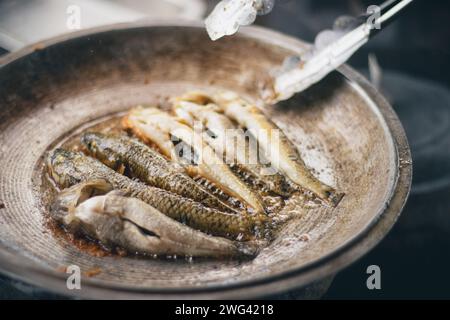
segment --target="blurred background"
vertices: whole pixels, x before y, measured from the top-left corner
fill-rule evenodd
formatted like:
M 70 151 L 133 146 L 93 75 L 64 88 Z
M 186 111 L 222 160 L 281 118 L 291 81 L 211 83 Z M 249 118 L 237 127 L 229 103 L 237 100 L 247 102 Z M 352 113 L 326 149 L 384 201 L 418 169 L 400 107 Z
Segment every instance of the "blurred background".
M 350 60 L 349 64 L 367 76 L 392 104 L 405 128 L 411 146 L 414 164 L 413 186 L 409 200 L 398 223 L 386 238 L 371 253 L 336 276 L 324 299 L 367 298 L 450 298 L 450 53 L 450 1 L 441 0 L 415 0 L 404 15 L 372 40 Z M 0 55 L 19 48 L 27 43 L 33 42 L 67 31 L 66 20 L 66 7 L 71 4 L 80 5 L 83 10 L 82 28 L 121 21 L 131 21 L 147 17 L 154 18 L 175 17 L 193 19 L 200 19 L 213 8 L 217 1 L 187 0 L 82 0 L 75 1 L 55 0 L 0 0 Z M 360 15 L 370 5 L 383 2 L 375 0 L 278 0 L 274 10 L 267 16 L 258 17 L 257 24 L 312 42 L 316 34 L 322 30 L 330 27 L 339 15 Z M 382 273 L 382 289 L 369 291 L 366 286 L 366 267 L 373 264 L 379 265 Z M 28 290 L 28 295 L 11 288 L 5 279 L 0 278 L 0 297 L 33 297 L 33 293 Z M 296 298 L 294 291 L 287 296 Z

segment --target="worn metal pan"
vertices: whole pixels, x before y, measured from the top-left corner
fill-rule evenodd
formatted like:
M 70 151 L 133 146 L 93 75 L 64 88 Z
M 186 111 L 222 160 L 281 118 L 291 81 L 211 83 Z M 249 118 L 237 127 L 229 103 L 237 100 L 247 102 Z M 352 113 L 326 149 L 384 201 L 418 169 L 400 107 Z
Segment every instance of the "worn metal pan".
M 303 42 L 262 28 L 250 27 L 234 37 L 211 43 L 201 25 L 176 22 L 144 22 L 146 23 L 116 25 L 55 38 L 7 55 L 0 60 L 0 241 L 0 269 L 9 276 L 60 293 L 92 298 L 243 298 L 266 296 L 305 286 L 334 274 L 366 253 L 381 240 L 397 220 L 409 192 L 412 171 L 410 153 L 403 129 L 391 107 L 370 85 L 364 78 L 346 65 L 319 84 L 286 102 L 266 109 L 267 113 L 294 141 L 307 162 L 322 179 L 347 194 L 336 209 L 294 207 L 295 217 L 285 225 L 276 240 L 252 261 L 162 260 L 110 256 L 96 257 L 80 249 L 48 229 L 41 190 L 43 183 L 42 160 L 48 150 L 62 139 L 87 123 L 115 114 L 141 103 L 155 103 L 167 96 L 195 88 L 224 88 L 236 91 L 259 104 L 260 90 L 266 83 L 270 73 L 289 55 L 301 53 L 306 46 Z M 97 269 L 93 277 L 82 277 L 82 290 L 67 291 L 66 276 L 61 267 L 77 264 L 84 274 Z

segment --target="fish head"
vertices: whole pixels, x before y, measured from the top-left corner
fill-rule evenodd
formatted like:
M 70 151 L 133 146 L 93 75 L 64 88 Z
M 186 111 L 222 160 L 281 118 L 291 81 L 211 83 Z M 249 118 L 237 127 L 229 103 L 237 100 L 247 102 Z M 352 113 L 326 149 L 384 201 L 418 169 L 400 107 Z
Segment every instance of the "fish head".
M 95 156 L 98 154 L 100 154 L 104 151 L 107 146 L 108 138 L 108 136 L 104 134 L 95 132 L 85 132 L 81 137 L 81 142 L 84 147 L 92 154 Z
M 96 132 L 87 132 L 82 135 L 81 140 L 82 145 L 88 150 L 89 154 L 96 158 L 111 168 L 115 170 L 121 168 L 122 162 L 119 155 L 115 152 L 113 150 L 124 147 L 120 142 L 125 143 L 125 142 L 112 135 L 109 135 Z
M 70 151 L 58 148 L 48 157 L 46 166 L 47 164 L 48 173 L 61 188 L 66 188 L 75 184 L 81 181 L 82 179 L 76 167 L 76 163 L 80 161 L 83 155 L 77 152 Z

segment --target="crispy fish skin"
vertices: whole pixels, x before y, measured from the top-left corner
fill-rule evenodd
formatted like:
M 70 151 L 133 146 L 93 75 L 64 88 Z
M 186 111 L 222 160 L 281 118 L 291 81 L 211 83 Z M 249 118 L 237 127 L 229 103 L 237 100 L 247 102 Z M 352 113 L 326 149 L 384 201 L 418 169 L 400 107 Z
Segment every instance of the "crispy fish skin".
M 279 195 L 285 196 L 289 196 L 292 191 L 285 179 L 279 172 L 268 172 L 267 168 L 260 164 L 258 160 L 258 146 L 248 142 L 243 130 L 236 127 L 230 119 L 220 112 L 220 108 L 215 104 L 208 101 L 206 94 L 198 92 L 190 92 L 185 95 L 176 99 L 173 104 L 173 111 L 181 118 L 187 122 L 192 126 L 195 121 L 200 121 L 209 131 L 213 133 L 214 138 L 205 133 L 205 140 L 220 154 L 225 155 L 227 162 L 230 161 L 241 169 L 248 173 L 261 184 L 266 186 L 269 190 Z
M 214 99 L 223 110 L 226 115 L 248 129 L 257 139 L 260 142 L 261 146 L 269 156 L 272 163 L 279 170 L 284 173 L 295 183 L 302 187 L 311 191 L 327 203 L 336 206 L 344 195 L 337 193 L 335 189 L 323 183 L 314 176 L 309 170 L 300 156 L 297 149 L 282 131 L 271 121 L 265 116 L 261 110 L 240 98 L 236 94 L 229 92 L 224 92 L 214 95 Z M 275 129 L 279 138 L 273 134 Z
M 193 129 L 182 123 L 176 118 L 165 112 L 156 108 L 143 108 L 139 107 L 131 110 L 124 119 L 123 123 L 126 129 L 131 129 L 138 136 L 156 143 L 156 145 L 175 161 L 179 157 L 172 147 L 168 147 L 171 142 L 171 136 L 175 136 L 194 149 L 199 159 L 196 168 L 199 174 L 210 180 L 217 185 L 227 193 L 237 198 L 252 208 L 259 213 L 264 213 L 265 211 L 262 199 L 249 188 L 244 182 L 239 179 L 223 161 L 218 157 L 213 149 L 204 142 L 201 136 L 195 133 Z M 161 137 L 165 133 L 165 138 Z
M 184 197 L 189 198 L 201 203 L 206 206 L 222 210 L 236 212 L 232 208 L 204 189 L 184 172 L 184 169 L 174 163 L 169 161 L 151 148 L 137 140 L 126 136 L 110 135 L 100 133 L 88 132 L 82 135 L 81 140 L 82 144 L 88 149 L 91 155 L 98 159 L 111 168 L 117 171 L 126 171 L 131 177 L 139 179 L 148 184 L 180 195 Z
M 55 150 L 48 160 L 47 166 L 51 176 L 60 187 L 66 188 L 79 183 L 94 179 L 102 179 L 108 181 L 114 189 L 125 190 L 129 196 L 137 198 L 151 205 L 161 212 L 174 219 L 194 228 L 211 234 L 233 238 L 240 238 L 247 239 L 252 237 L 255 227 L 262 228 L 264 216 L 238 215 L 224 212 L 204 206 L 190 199 L 185 198 L 170 192 L 135 181 L 116 172 L 100 162 L 79 152 L 68 151 L 60 148 Z
M 78 184 L 62 191 L 57 197 L 50 211 L 55 218 L 73 232 L 80 231 L 110 246 L 119 246 L 130 252 L 137 252 L 142 254 L 161 255 L 180 255 L 202 257 L 228 257 L 251 256 L 256 255 L 257 249 L 255 245 L 231 241 L 220 237 L 214 237 L 192 229 L 166 216 L 156 209 L 140 200 L 119 195 L 115 191 L 105 194 L 106 190 L 111 189 L 112 185 L 104 180 L 94 180 Z

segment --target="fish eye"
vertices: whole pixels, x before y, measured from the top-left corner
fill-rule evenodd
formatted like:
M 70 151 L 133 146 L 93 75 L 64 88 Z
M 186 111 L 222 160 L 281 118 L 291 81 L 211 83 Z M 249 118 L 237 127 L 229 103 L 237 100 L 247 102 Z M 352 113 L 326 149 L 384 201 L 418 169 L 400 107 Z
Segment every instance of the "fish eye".
M 88 139 L 87 144 L 90 149 L 96 149 L 97 145 L 95 141 L 93 140 L 89 140 Z

